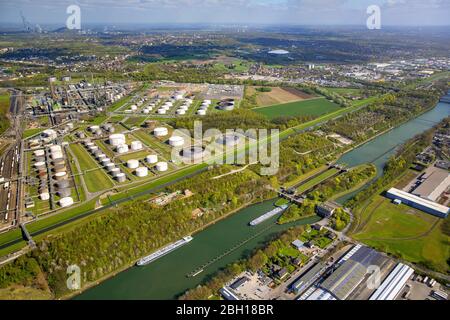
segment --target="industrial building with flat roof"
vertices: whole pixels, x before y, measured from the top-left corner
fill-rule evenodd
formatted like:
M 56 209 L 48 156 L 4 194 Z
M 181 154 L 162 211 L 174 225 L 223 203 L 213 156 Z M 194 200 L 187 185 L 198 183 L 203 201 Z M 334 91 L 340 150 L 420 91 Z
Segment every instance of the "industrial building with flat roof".
M 428 169 L 424 176 L 422 177 L 423 181 L 417 188 L 412 191 L 412 194 L 422 198 L 427 199 L 432 201 L 436 201 L 441 195 L 447 189 L 450 184 L 450 175 L 447 170 L 442 169 L 435 167 L 433 167 Z
M 314 283 L 321 275 L 325 270 L 326 269 L 326 265 L 322 263 L 318 263 L 301 275 L 291 286 L 291 291 L 292 289 L 296 294 L 301 293 L 304 291 Z
M 358 246 L 353 249 L 339 261 L 337 269 L 326 279 L 320 284 L 320 287 L 333 295 L 336 299 L 345 300 L 364 279 L 367 273 L 369 266 L 382 266 L 386 260 L 386 258 L 376 251 L 366 246 Z
M 412 268 L 400 262 L 393 270 L 376 291 L 372 295 L 369 300 L 394 300 L 402 290 L 408 280 L 414 272 Z
M 437 203 L 417 196 L 401 190 L 394 188 L 390 188 L 386 193 L 387 197 L 393 200 L 401 200 L 405 204 L 417 209 L 433 215 L 437 216 L 441 218 L 445 218 L 448 216 L 449 208 L 443 205 Z

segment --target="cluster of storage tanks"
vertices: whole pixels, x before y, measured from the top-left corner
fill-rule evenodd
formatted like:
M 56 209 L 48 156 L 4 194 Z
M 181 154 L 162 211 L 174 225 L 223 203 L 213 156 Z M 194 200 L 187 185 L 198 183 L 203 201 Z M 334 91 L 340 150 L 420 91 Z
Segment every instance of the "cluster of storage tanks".
M 71 206 L 74 202 L 71 193 L 70 181 L 67 172 L 66 162 L 62 148 L 60 145 L 53 145 L 48 147 L 47 152 L 43 149 L 34 150 L 34 166 L 38 173 L 39 181 L 39 187 L 38 189 L 40 200 L 50 200 L 49 183 L 49 174 L 52 175 L 52 182 L 55 188 L 56 194 L 60 197 L 59 204 L 62 207 L 66 207 Z
M 127 167 L 130 169 L 134 170 L 134 173 L 139 177 L 146 177 L 148 174 L 148 167 L 144 166 L 140 166 L 140 161 L 135 159 L 131 159 L 126 162 Z M 155 153 L 150 155 L 146 156 L 145 161 L 150 165 L 154 165 L 157 172 L 163 172 L 168 170 L 168 166 L 167 162 L 159 162 L 158 157 Z
M 126 175 L 115 165 L 113 161 L 104 154 L 99 148 L 99 147 L 89 140 L 85 140 L 83 143 L 85 147 L 97 161 L 103 169 L 107 171 L 111 176 L 119 182 L 126 182 Z
M 95 125 L 89 126 L 87 130 L 96 136 L 102 136 L 104 132 L 107 134 L 114 133 L 115 129 L 113 125 L 114 124 L 108 123 L 101 126 L 97 125 Z
M 109 136 L 109 144 L 114 148 L 117 153 L 122 154 L 126 153 L 130 151 L 138 151 L 143 149 L 143 145 L 141 141 L 136 140 L 131 142 L 130 147 L 126 142 L 126 138 L 124 134 L 113 134 Z
M 193 100 L 191 99 L 185 99 L 183 104 L 177 108 L 176 113 L 178 115 L 185 115 L 187 111 L 188 111 L 191 106 L 193 102 Z
M 203 101 L 201 105 L 197 111 L 197 114 L 202 116 L 205 115 L 206 115 L 208 109 L 212 102 L 210 101 L 212 100 L 203 100 Z

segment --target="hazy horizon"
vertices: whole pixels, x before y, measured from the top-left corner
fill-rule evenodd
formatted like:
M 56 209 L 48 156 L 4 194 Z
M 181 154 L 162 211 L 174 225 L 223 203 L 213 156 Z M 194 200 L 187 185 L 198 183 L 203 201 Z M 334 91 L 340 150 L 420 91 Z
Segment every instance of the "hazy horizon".
M 0 0 L 0 19 L 3 25 L 8 24 L 22 24 L 21 11 L 29 23 L 35 24 L 64 26 L 67 18 L 66 8 L 73 4 L 80 5 L 82 24 L 116 25 L 189 24 L 196 24 L 219 25 L 223 24 L 250 25 L 338 26 L 365 26 L 368 15 L 365 11 L 369 5 L 378 5 L 381 9 L 381 18 L 382 26 L 449 26 L 450 0 L 431 0 L 427 1 L 413 0 L 247 0 L 120 0 L 78 0 L 20 0 L 12 1 Z

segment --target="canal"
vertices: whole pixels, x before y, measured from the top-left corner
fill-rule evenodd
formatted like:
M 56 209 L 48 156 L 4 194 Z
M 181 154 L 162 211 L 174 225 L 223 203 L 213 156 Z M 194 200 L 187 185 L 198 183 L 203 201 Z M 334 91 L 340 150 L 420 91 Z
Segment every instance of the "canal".
M 290 224 L 280 226 L 275 224 L 277 217 L 272 218 L 255 227 L 249 227 L 248 222 L 273 208 L 273 201 L 267 201 L 246 208 L 194 235 L 194 240 L 188 244 L 144 267 L 133 267 L 111 278 L 79 295 L 74 299 L 174 299 L 188 289 L 194 287 L 208 279 L 220 269 L 230 263 L 246 256 L 257 247 L 261 246 L 277 234 L 293 225 L 308 224 L 318 221 L 317 217 L 310 218 Z M 338 162 L 353 166 L 369 162 L 375 164 L 380 174 L 385 162 L 395 151 L 396 147 L 415 135 L 429 129 L 444 118 L 450 115 L 450 105 L 439 103 L 435 108 L 420 116 L 382 135 L 342 156 Z M 242 242 L 245 243 L 228 255 L 210 265 L 201 273 L 194 277 L 185 276 L 217 256 Z

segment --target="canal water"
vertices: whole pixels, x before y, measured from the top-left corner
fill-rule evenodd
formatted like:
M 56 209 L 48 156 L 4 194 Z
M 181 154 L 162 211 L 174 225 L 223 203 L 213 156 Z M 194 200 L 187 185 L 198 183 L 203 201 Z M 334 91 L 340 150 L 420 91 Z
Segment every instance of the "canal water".
M 274 199 L 248 207 L 194 235 L 192 241 L 146 266 L 138 267 L 133 267 L 75 297 L 75 299 L 174 299 L 188 289 L 193 288 L 208 279 L 220 269 L 231 263 L 244 257 L 249 254 L 256 248 L 262 246 L 280 232 L 294 225 L 311 224 L 321 220 L 317 217 L 311 217 L 298 222 L 285 225 L 279 225 L 275 224 L 277 217 L 273 217 L 254 227 L 249 226 L 248 223 L 273 208 Z M 253 236 L 256 236 L 228 255 L 205 268 L 203 272 L 194 277 L 185 276 L 204 264 Z
M 310 218 L 290 224 L 280 226 L 275 224 L 276 216 L 254 227 L 247 225 L 250 221 L 273 208 L 273 201 L 267 201 L 246 208 L 194 235 L 194 240 L 188 244 L 144 267 L 133 267 L 75 297 L 75 299 L 174 299 L 188 289 L 193 288 L 207 280 L 220 269 L 232 262 L 242 258 L 251 253 L 257 247 L 261 246 L 272 238 L 278 233 L 294 225 L 314 223 L 320 219 L 316 217 Z M 380 174 L 387 159 L 395 152 L 396 148 L 410 138 L 430 128 L 450 114 L 450 105 L 441 103 L 432 110 L 382 135 L 342 156 L 338 162 L 353 166 L 365 163 L 375 163 Z M 249 238 L 252 238 L 230 254 L 210 265 L 201 273 L 194 277 L 185 276 L 192 272 L 205 263 Z M 346 200 L 341 198 L 340 202 Z
M 377 169 L 377 177 L 381 176 L 385 164 L 390 157 L 395 154 L 397 148 L 411 138 L 431 128 L 450 115 L 450 104 L 439 103 L 436 107 L 420 116 L 405 123 L 353 150 L 343 155 L 337 162 L 351 167 L 367 163 L 371 163 L 375 165 Z M 363 188 L 338 199 L 337 202 L 342 203 L 349 199 Z

